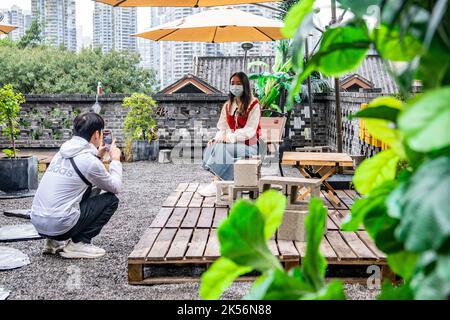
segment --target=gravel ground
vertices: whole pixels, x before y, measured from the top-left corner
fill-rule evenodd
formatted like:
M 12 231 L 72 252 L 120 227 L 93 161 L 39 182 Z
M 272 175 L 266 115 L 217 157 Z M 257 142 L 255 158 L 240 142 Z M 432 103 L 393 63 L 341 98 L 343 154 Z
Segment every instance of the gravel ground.
M 142 286 L 130 286 L 127 282 L 127 257 L 146 228 L 154 218 L 167 195 L 181 182 L 208 182 L 210 178 L 207 172 L 203 171 L 198 165 L 160 164 L 149 162 L 124 163 L 124 185 L 121 193 L 119 209 L 95 240 L 95 244 L 105 248 L 107 252 L 106 256 L 95 260 L 66 260 L 56 256 L 43 256 L 40 252 L 44 240 L 0 244 L 18 249 L 29 255 L 32 264 L 19 269 L 0 272 L 0 286 L 12 292 L 9 299 L 172 299 L 198 299 L 198 284 L 194 283 L 166 285 Z M 346 285 L 346 291 L 349 299 L 373 299 L 377 292 L 361 285 Z M 6 209 L 26 209 L 31 206 L 32 198 L 10 200 L 0 200 L 0 212 Z M 250 288 L 250 283 L 236 283 L 224 295 L 224 299 L 240 299 Z M 0 214 L 0 226 L 23 223 L 23 219 L 7 217 Z

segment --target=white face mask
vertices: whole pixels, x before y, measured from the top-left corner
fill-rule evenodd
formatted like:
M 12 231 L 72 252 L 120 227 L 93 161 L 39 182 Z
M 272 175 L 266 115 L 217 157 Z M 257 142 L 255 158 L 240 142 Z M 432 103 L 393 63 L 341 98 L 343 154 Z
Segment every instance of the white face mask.
M 230 91 L 234 96 L 238 97 L 242 96 L 244 89 L 243 90 L 243 85 L 230 85 Z

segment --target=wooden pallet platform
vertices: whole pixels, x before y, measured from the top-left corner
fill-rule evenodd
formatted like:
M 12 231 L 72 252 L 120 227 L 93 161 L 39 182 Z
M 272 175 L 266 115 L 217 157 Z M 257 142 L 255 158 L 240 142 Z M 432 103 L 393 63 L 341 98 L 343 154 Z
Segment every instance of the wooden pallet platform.
M 128 259 L 128 276 L 130 284 L 161 284 L 199 281 L 201 274 L 221 255 L 217 236 L 217 229 L 222 221 L 229 213 L 228 207 L 215 207 L 215 197 L 204 198 L 197 193 L 198 183 L 182 183 L 168 196 L 159 212 L 134 248 Z M 358 196 L 354 190 L 341 190 L 337 193 L 341 203 L 337 206 L 324 191 L 322 196 L 329 209 L 327 221 L 327 233 L 321 245 L 321 249 L 329 265 L 328 272 L 331 277 L 365 281 L 369 275 L 366 271 L 369 265 L 378 265 L 385 276 L 389 276 L 385 255 L 376 248 L 366 231 L 362 229 L 356 232 L 346 232 L 340 231 L 340 226 L 353 202 Z M 286 269 L 299 265 L 306 252 L 306 244 L 302 242 L 275 239 L 269 240 L 269 247 L 272 252 L 280 261 Z M 254 276 L 243 277 L 239 280 L 251 280 Z

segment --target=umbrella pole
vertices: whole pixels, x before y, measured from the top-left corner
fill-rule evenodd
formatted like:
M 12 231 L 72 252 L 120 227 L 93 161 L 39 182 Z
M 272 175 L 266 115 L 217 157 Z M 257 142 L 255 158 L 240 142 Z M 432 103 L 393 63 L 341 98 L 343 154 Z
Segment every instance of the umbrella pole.
M 334 78 L 335 95 L 336 111 L 335 109 L 336 115 L 335 113 L 336 121 L 336 127 L 337 151 L 338 153 L 342 153 L 343 149 L 342 142 L 343 139 L 342 134 L 342 122 L 340 94 L 340 81 L 338 77 Z M 336 0 L 331 0 L 331 11 L 332 17 L 331 24 L 335 24 L 336 22 Z
M 315 146 L 314 135 L 314 130 L 313 132 L 314 126 L 314 115 L 313 108 L 312 104 L 313 94 L 311 86 L 311 78 L 309 75 L 307 79 L 308 100 L 308 101 L 310 117 L 310 128 L 311 142 L 311 146 L 314 147 Z M 309 46 L 308 41 L 309 43 L 309 37 L 305 37 L 305 59 L 308 60 L 309 58 Z

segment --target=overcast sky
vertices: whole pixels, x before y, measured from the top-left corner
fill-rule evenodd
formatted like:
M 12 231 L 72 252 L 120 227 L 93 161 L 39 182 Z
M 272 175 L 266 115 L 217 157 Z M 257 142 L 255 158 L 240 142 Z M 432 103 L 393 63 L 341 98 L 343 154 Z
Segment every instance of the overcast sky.
M 83 37 L 87 37 L 92 38 L 92 31 L 93 25 L 92 20 L 93 18 L 94 0 L 76 0 L 76 12 L 77 26 L 82 26 Z M 316 7 L 320 7 L 321 11 L 319 17 L 322 26 L 326 24 L 330 19 L 330 0 L 316 0 Z M 0 0 L 0 8 L 9 8 L 15 4 L 25 10 L 31 10 L 31 0 Z M 148 8 L 138 8 L 138 32 L 145 30 L 149 24 L 148 20 L 150 9 Z

